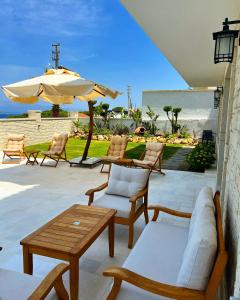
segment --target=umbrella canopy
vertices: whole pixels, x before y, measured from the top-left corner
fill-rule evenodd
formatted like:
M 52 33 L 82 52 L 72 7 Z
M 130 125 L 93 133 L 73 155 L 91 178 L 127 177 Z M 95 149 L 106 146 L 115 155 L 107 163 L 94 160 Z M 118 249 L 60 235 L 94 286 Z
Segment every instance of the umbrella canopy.
M 108 97 L 115 99 L 120 93 L 95 82 L 82 78 L 79 74 L 62 67 L 57 68 L 59 69 L 50 69 L 41 76 L 22 81 L 2 87 L 4 93 L 11 101 L 29 104 L 35 104 L 40 98 L 52 104 L 71 104 L 76 97 L 80 100 L 88 101 L 89 113 L 89 130 L 86 145 L 80 163 L 81 163 L 87 159 L 88 150 L 90 145 L 93 132 L 93 113 L 94 109 L 92 100 L 94 100 L 100 97 Z
M 52 104 L 71 104 L 75 98 L 85 101 L 90 101 L 100 97 L 107 97 L 116 98 L 119 94 L 119 92 L 110 89 L 104 86 L 89 80 L 82 78 L 79 74 L 63 68 L 57 69 L 50 69 L 41 76 L 36 77 L 8 85 L 2 87 L 4 94 L 13 101 L 28 104 L 35 104 L 40 98 Z

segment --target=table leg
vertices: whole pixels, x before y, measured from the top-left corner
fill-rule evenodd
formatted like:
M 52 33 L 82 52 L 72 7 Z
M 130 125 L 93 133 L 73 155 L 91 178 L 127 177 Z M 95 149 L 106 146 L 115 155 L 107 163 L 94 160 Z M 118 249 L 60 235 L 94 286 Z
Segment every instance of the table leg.
M 32 275 L 33 273 L 33 257 L 32 253 L 29 252 L 29 250 L 28 246 L 23 246 L 23 263 L 24 273 L 26 273 Z
M 29 154 L 28 156 L 25 152 L 25 155 L 27 159 L 26 165 L 29 164 Z
M 70 294 L 71 300 L 78 300 L 79 282 L 79 258 L 73 257 L 70 260 Z
M 114 224 L 115 226 L 114 222 L 114 218 L 112 218 L 109 224 L 108 230 L 109 244 L 109 253 L 110 257 L 113 257 L 114 255 Z
M 38 152 L 34 157 L 34 164 L 36 162 L 37 165 L 38 163 L 37 158 L 38 154 Z

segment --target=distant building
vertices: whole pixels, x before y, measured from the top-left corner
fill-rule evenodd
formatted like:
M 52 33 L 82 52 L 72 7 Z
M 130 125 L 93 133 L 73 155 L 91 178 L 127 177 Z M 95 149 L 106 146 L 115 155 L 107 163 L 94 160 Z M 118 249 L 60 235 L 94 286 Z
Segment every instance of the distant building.
M 155 113 L 159 114 L 158 122 L 158 126 L 160 130 L 165 130 L 170 131 L 170 122 L 168 121 L 166 113 L 162 110 L 164 106 L 181 107 L 182 109 L 179 115 L 179 122 L 181 126 L 185 125 L 190 133 L 195 132 L 199 136 L 201 136 L 203 130 L 206 129 L 213 130 L 213 132 L 216 132 L 217 126 L 217 114 L 218 110 L 214 108 L 214 94 L 213 90 L 207 89 L 196 89 L 189 90 L 161 90 L 143 91 L 142 101 L 143 119 L 145 121 L 150 120 L 146 113 L 148 110 L 148 105 L 153 109 Z
M 79 119 L 80 118 L 89 118 L 89 116 L 87 114 L 80 112 L 78 114 Z

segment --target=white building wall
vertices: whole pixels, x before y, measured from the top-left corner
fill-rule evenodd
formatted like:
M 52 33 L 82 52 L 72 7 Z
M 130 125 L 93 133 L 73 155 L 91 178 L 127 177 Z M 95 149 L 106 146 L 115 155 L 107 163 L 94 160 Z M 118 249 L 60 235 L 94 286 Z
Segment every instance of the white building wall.
M 229 253 L 229 260 L 226 275 L 227 293 L 228 291 L 227 300 L 230 295 L 235 295 L 236 297 L 240 297 L 240 52 L 237 46 L 238 52 L 236 56 L 236 60 L 233 62 L 230 80 L 230 90 L 229 97 L 224 97 L 223 102 L 229 101 L 228 109 L 223 115 L 227 120 L 229 125 L 227 129 L 225 137 L 224 156 L 225 165 L 220 175 L 224 176 L 221 185 L 222 202 L 224 221 L 224 228 L 225 232 L 227 249 Z M 229 80 L 226 76 L 224 87 L 229 84 Z M 224 105 L 220 108 L 224 110 Z M 222 136 L 220 131 L 220 133 L 220 139 Z M 221 124 L 218 125 L 221 129 Z
M 203 130 L 206 129 L 213 130 L 215 133 L 217 129 L 217 120 L 218 110 L 214 109 L 214 92 L 210 90 L 184 90 L 168 91 L 160 90 L 158 91 L 143 91 L 142 102 L 143 116 L 143 120 L 150 120 L 146 113 L 148 110 L 147 106 L 149 105 L 154 111 L 155 113 L 159 114 L 158 124 L 159 130 L 170 130 L 170 125 L 167 118 L 166 114 L 163 110 L 163 106 L 181 107 L 182 109 L 179 115 L 179 123 L 186 126 L 191 134 L 193 129 L 197 135 L 201 136 Z

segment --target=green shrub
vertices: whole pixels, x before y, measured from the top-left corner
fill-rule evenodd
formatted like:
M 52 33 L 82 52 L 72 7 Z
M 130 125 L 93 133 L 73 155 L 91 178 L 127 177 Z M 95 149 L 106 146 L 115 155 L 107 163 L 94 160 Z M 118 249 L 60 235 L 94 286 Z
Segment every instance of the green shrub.
M 186 161 L 187 161 L 189 165 L 191 170 L 196 171 L 203 171 L 208 168 L 214 163 L 215 159 L 215 148 L 214 144 L 209 143 L 207 144 L 198 144 L 186 157 Z
M 129 130 L 128 126 L 124 125 L 120 123 L 118 124 L 116 124 L 112 129 L 113 134 L 116 135 L 127 135 L 129 134 Z
M 93 131 L 93 134 L 96 135 L 108 135 L 112 134 L 111 130 L 104 126 L 103 123 L 96 121 L 95 124 Z

